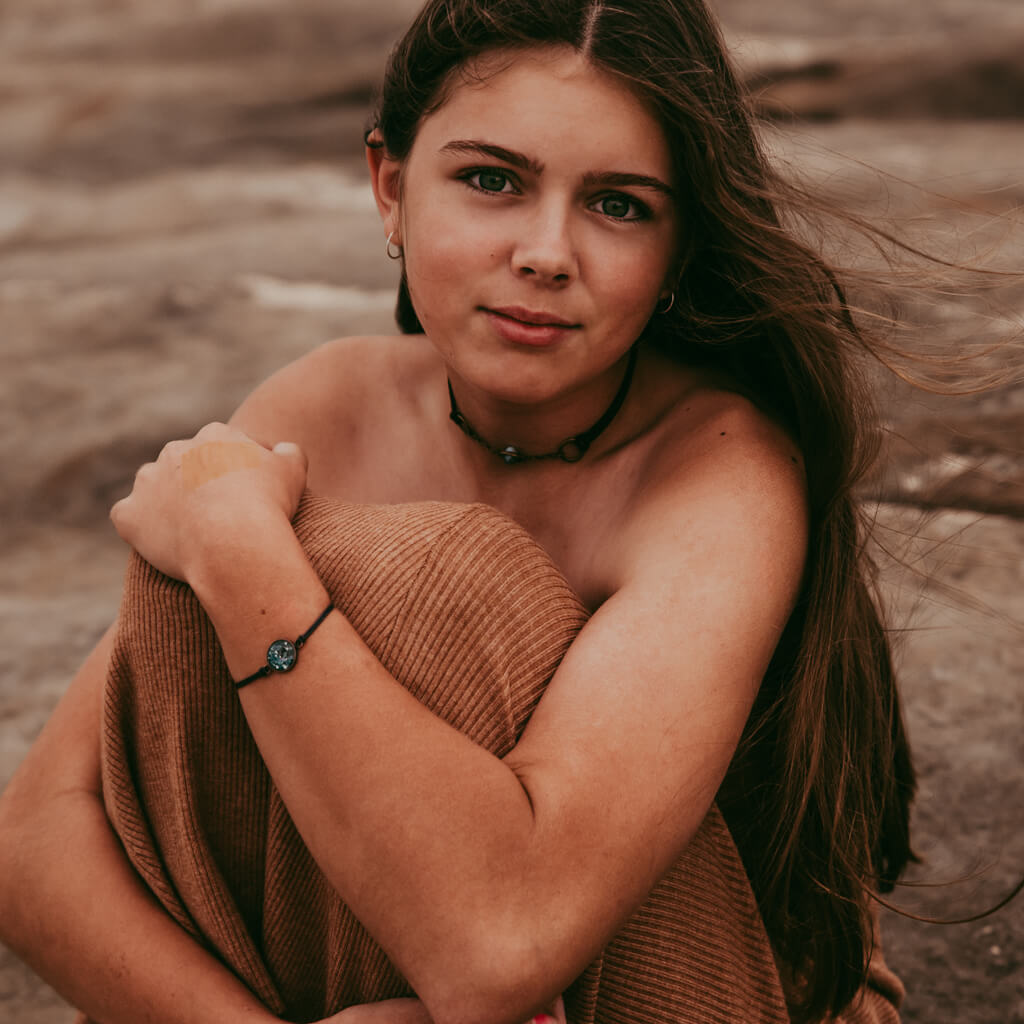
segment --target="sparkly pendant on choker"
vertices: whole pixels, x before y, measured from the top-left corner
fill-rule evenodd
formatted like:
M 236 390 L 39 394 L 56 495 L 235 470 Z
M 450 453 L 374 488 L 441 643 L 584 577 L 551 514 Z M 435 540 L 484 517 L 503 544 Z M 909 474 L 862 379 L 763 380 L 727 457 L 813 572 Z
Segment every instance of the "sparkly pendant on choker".
M 586 431 L 565 439 L 554 451 L 541 454 L 531 454 L 523 452 L 514 445 L 507 445 L 500 448 L 492 446 L 478 434 L 459 409 L 449 379 L 448 386 L 451 407 L 450 419 L 471 439 L 508 464 L 513 464 L 529 461 L 559 459 L 568 463 L 574 463 L 582 459 L 593 442 L 608 426 L 620 409 L 629 390 L 637 358 L 637 350 L 635 346 L 630 349 L 628 363 L 623 380 L 611 403 L 597 422 Z

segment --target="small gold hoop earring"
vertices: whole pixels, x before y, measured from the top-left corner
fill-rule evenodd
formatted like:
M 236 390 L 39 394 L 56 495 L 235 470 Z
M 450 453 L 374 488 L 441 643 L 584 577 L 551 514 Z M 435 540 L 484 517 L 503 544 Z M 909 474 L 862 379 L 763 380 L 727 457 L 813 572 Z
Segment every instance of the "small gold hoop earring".
M 661 315 L 665 315 L 669 313 L 674 306 L 675 300 L 675 292 L 672 291 L 669 297 L 668 304 L 663 308 L 656 309 L 656 312 Z
M 402 255 L 402 250 L 400 246 L 395 246 L 396 251 L 393 255 L 392 249 L 393 245 L 392 240 L 395 232 L 390 232 L 387 238 L 385 250 L 388 258 L 392 260 L 399 260 Z

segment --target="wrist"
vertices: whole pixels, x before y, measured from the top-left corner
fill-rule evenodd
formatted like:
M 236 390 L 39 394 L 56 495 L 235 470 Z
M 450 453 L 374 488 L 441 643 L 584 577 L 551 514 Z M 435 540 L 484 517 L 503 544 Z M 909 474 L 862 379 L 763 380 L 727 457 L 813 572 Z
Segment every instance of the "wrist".
M 279 526 L 232 536 L 216 552 L 196 561 L 190 584 L 215 629 L 231 674 L 236 681 L 246 678 L 266 664 L 269 646 L 280 639 L 292 642 L 306 632 L 330 602 L 329 595 L 309 562 L 290 525 L 287 521 L 283 530 Z
M 265 664 L 249 675 L 235 681 L 236 689 L 240 689 L 250 684 L 275 673 L 289 672 L 297 665 L 299 652 L 316 630 L 334 609 L 333 603 L 329 603 L 308 628 L 293 641 L 287 638 L 280 638 L 271 643 L 268 649 Z
M 241 516 L 223 520 L 199 531 L 190 538 L 185 566 L 185 580 L 210 614 L 219 602 L 234 603 L 243 597 L 251 582 L 308 563 L 291 525 L 283 516 L 270 510 L 254 509 Z

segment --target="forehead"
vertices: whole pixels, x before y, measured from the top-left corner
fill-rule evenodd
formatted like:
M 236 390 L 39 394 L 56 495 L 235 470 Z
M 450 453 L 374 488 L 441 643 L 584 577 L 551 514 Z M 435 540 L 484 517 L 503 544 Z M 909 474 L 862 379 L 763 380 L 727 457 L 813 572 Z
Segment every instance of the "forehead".
M 570 47 L 545 47 L 519 51 L 503 51 L 487 54 L 454 73 L 441 106 L 422 121 L 416 144 L 436 150 L 453 139 L 481 139 L 541 158 L 546 165 L 554 153 L 571 154 L 577 162 L 594 164 L 589 170 L 610 170 L 657 175 L 668 181 L 671 174 L 671 160 L 664 133 L 645 101 L 621 79 L 595 66 Z

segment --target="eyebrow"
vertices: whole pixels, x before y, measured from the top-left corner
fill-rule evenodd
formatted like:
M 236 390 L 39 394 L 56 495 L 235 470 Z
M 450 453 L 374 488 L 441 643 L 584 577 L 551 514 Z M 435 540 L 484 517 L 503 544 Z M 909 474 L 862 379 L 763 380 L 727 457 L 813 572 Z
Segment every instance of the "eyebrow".
M 606 172 L 604 173 L 588 173 L 584 175 L 584 184 L 588 187 L 598 186 L 609 187 L 638 187 L 656 190 L 672 200 L 675 196 L 675 192 L 668 184 L 653 176 L 620 172 Z
M 477 140 L 452 140 L 441 148 L 440 153 L 465 154 L 472 154 L 488 156 L 540 177 L 544 170 L 544 164 L 526 155 L 495 144 Z M 675 192 L 667 183 L 653 176 L 624 172 L 589 172 L 584 175 L 584 186 L 589 187 L 635 187 L 651 189 L 661 193 L 670 199 L 674 198 Z
M 442 153 L 461 153 L 486 155 L 538 176 L 543 173 L 544 165 L 538 161 L 518 152 L 493 144 L 475 140 L 453 140 L 444 145 L 440 151 Z

